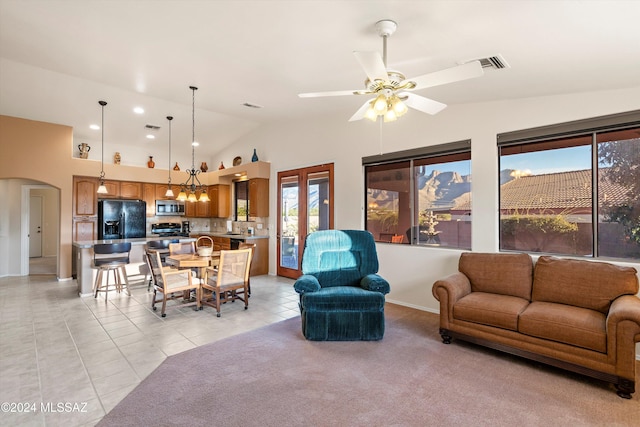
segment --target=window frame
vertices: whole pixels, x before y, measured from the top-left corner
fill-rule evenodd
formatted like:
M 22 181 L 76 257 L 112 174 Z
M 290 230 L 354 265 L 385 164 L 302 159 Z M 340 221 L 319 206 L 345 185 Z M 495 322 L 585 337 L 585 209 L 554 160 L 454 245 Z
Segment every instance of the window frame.
M 411 236 L 405 245 L 426 247 L 433 246 L 425 243 L 416 242 L 414 227 L 420 226 L 416 211 L 417 207 L 417 192 L 415 174 L 415 167 L 438 163 L 445 163 L 466 160 L 471 161 L 471 139 L 454 142 L 371 156 L 363 157 L 362 161 L 364 182 L 364 228 L 368 231 L 368 215 L 369 211 L 368 200 L 368 193 L 369 187 L 367 169 L 372 168 L 389 166 L 391 170 L 394 164 L 402 164 L 407 163 L 409 174 L 408 194 L 409 200 L 409 211 Z M 437 245 L 441 249 L 470 250 L 472 243 L 470 234 L 469 239 L 469 248 L 465 247 L 446 245 Z M 376 243 L 393 243 L 380 240 L 376 239 Z M 460 155 L 468 158 L 461 160 Z M 471 174 L 471 166 L 468 173 Z
M 627 130 L 640 127 L 640 109 L 627 112 L 551 125 L 504 133 L 497 135 L 498 177 L 498 200 L 499 206 L 497 219 L 498 223 L 498 251 L 503 252 L 526 252 L 537 255 L 544 255 L 546 252 L 532 252 L 524 250 L 502 249 L 502 188 L 501 179 L 503 150 L 513 152 L 507 154 L 515 154 L 515 148 L 521 148 L 521 153 L 543 151 L 534 147 L 557 144 L 553 149 L 558 149 L 581 145 L 573 142 L 578 139 L 586 137 L 590 138 L 591 158 L 591 200 L 592 204 L 591 221 L 591 254 L 587 255 L 567 254 L 555 254 L 562 256 L 571 256 L 598 259 L 609 259 L 623 261 L 633 261 L 633 259 L 599 255 L 598 237 L 600 208 L 598 194 L 599 189 L 598 174 L 600 168 L 598 154 L 599 135 L 610 132 Z

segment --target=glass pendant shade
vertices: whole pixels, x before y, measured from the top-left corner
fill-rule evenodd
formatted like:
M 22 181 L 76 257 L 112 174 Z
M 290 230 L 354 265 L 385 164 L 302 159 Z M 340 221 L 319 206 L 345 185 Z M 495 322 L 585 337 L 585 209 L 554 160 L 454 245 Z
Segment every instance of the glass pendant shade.
M 101 182 L 97 190 L 97 193 L 100 194 L 108 194 L 108 191 L 105 185 L 104 186 L 104 182 Z
M 206 190 L 203 189 L 203 190 L 200 196 L 199 201 L 204 202 L 209 202 L 210 200 L 210 199 L 207 194 Z
M 185 201 L 187 200 L 187 196 L 185 191 L 183 190 L 185 189 L 181 189 L 181 190 L 178 195 L 177 198 L 178 201 Z
M 174 197 L 174 194 L 170 186 L 169 186 L 165 194 L 165 197 Z
M 196 197 L 195 193 L 190 193 L 187 198 L 188 201 L 191 202 L 195 202 L 197 201 L 197 197 Z

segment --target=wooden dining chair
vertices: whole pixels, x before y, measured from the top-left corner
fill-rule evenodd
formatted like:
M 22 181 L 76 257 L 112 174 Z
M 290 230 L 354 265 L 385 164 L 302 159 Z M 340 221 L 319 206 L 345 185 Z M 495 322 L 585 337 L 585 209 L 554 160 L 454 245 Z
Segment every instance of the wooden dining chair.
M 169 255 L 182 254 L 196 253 L 195 247 L 195 243 L 193 242 L 189 242 L 169 243 Z
M 199 280 L 193 280 L 193 275 L 191 270 L 181 270 L 168 268 L 162 266 L 161 257 L 160 252 L 148 250 L 144 252 L 150 265 L 153 279 L 154 291 L 154 296 L 152 300 L 152 310 L 156 311 L 156 303 L 162 302 L 161 317 L 166 317 L 167 300 L 185 299 L 190 295 L 190 291 L 194 290 L 196 294 L 196 301 L 174 306 L 177 307 L 183 307 L 192 305 L 196 305 L 196 309 L 201 309 L 201 288 Z M 158 299 L 158 293 L 162 293 L 162 298 Z
M 238 249 L 251 249 L 251 260 L 249 264 L 249 268 L 251 271 L 251 267 L 255 253 L 256 245 L 255 243 L 240 242 L 242 243 L 239 243 Z M 250 276 L 250 274 L 247 282 L 248 286 L 247 285 L 248 291 L 248 296 L 252 295 L 251 294 Z
M 206 290 L 212 292 L 209 298 L 202 297 L 202 304 L 216 308 L 216 313 L 217 317 L 221 317 L 220 308 L 222 303 L 231 302 L 238 300 L 244 301 L 245 307 L 245 311 L 248 307 L 248 283 L 251 258 L 251 249 L 228 250 L 224 250 L 220 251 L 220 260 L 217 271 L 211 268 L 207 269 L 207 280 L 202 286 L 202 296 Z

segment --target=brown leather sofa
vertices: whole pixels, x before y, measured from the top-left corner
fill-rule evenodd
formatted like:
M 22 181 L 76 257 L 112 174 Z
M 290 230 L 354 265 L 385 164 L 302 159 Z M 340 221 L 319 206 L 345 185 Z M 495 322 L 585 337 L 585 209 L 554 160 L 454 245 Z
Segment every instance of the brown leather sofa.
M 534 267 L 532 259 L 528 254 L 462 253 L 459 262 L 459 271 L 434 283 L 432 290 L 434 297 L 440 301 L 440 333 L 445 344 L 449 344 L 452 338 L 457 338 L 607 381 L 615 385 L 619 396 L 629 399 L 635 390 L 635 343 L 640 341 L 640 299 L 636 296 L 639 288 L 636 268 L 618 266 L 608 263 L 540 256 Z

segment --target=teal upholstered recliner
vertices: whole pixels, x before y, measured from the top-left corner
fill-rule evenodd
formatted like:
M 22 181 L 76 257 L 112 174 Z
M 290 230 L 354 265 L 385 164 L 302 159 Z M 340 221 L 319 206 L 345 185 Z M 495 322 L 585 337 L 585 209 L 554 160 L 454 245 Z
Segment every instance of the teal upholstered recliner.
M 389 283 L 377 274 L 378 262 L 375 242 L 370 232 L 359 230 L 322 230 L 307 235 L 302 261 L 303 275 L 294 284 L 295 291 L 300 294 L 300 306 L 302 321 L 302 330 L 305 337 L 310 340 L 324 341 L 379 340 L 383 338 L 385 325 L 384 316 L 385 295 L 390 291 Z

